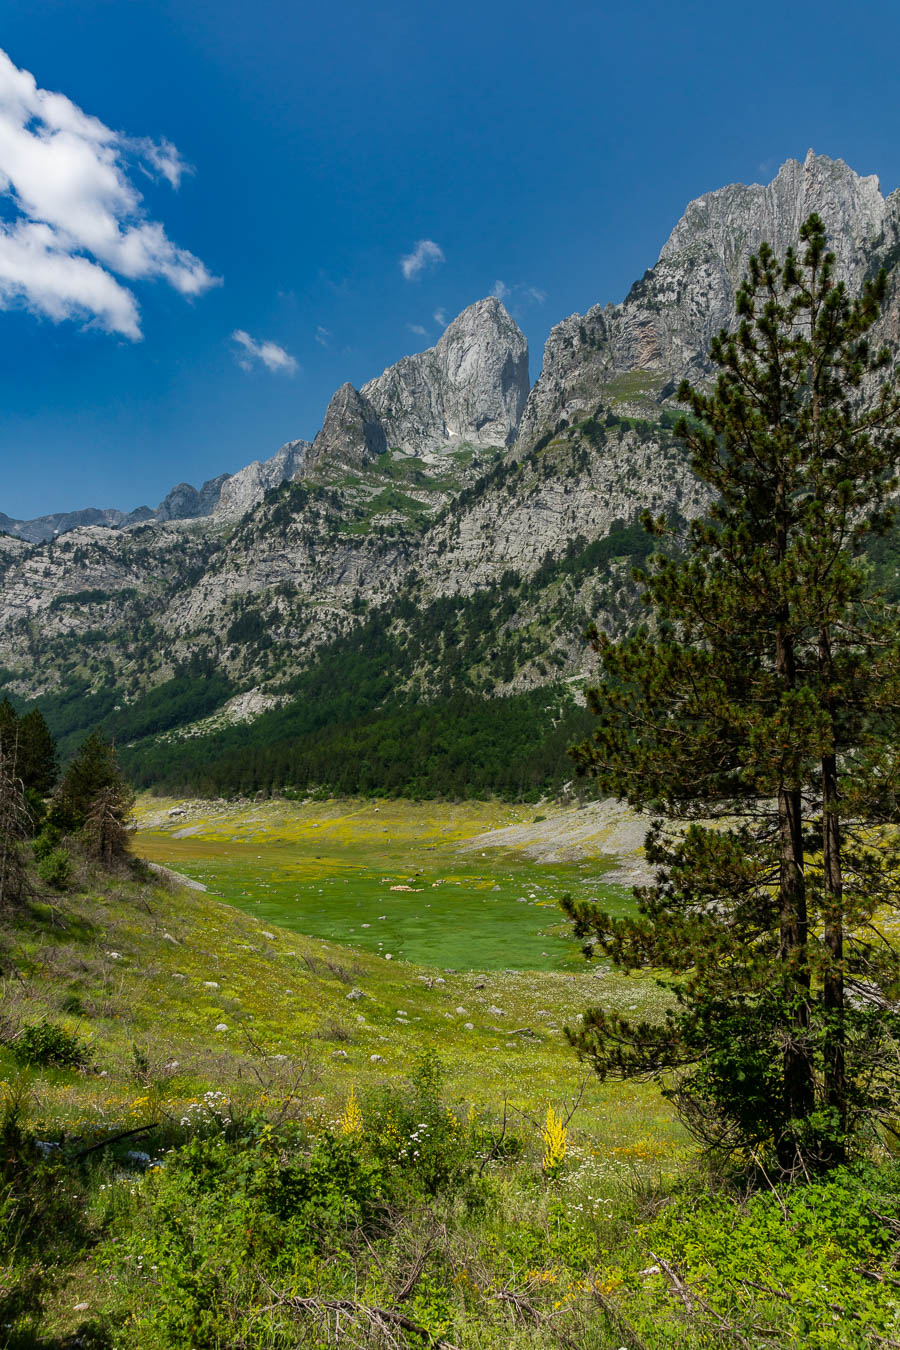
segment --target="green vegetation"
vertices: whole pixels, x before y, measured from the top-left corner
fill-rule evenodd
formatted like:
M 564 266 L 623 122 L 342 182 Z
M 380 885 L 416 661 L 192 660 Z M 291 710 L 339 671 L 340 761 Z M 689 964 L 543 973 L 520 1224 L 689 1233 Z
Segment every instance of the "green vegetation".
M 600 900 L 619 914 L 633 912 L 632 894 L 622 885 L 609 884 L 602 850 L 613 834 L 610 824 L 588 810 L 547 808 L 548 827 L 535 835 L 531 848 L 550 855 L 548 861 L 521 856 L 496 830 L 520 831 L 532 812 L 517 807 L 475 802 L 441 805 L 382 799 L 293 802 L 272 800 L 247 804 L 183 803 L 146 797 L 139 802 L 134 849 L 139 855 L 182 872 L 262 922 L 380 954 L 442 969 L 574 970 L 581 960 L 555 905 L 561 890 Z M 557 855 L 571 835 L 581 850 L 590 838 L 590 857 L 561 861 Z M 476 836 L 491 831 L 481 843 Z
M 443 974 L 275 930 L 200 893 L 162 887 L 139 869 L 110 876 L 91 870 L 60 902 L 37 897 L 0 926 L 0 965 L 6 972 L 0 1022 L 0 1311 L 10 1347 L 148 1350 L 321 1346 L 334 1328 L 369 1345 L 388 1344 L 383 1328 L 406 1350 L 429 1342 L 514 1350 L 576 1345 L 582 1350 L 773 1347 L 856 1350 L 897 1339 L 900 1305 L 894 1275 L 900 1182 L 894 1163 L 854 1164 L 814 1183 L 751 1191 L 722 1177 L 712 1188 L 655 1087 L 578 1082 L 563 1036 L 543 1026 L 539 1009 L 570 1025 L 596 979 L 588 972 L 488 976 Z M 664 1009 L 654 980 L 608 972 L 603 979 L 604 1004 L 659 1019 Z M 549 1157 L 548 1104 L 560 1128 Z M 34 1040 L 37 1056 L 16 1050 Z
M 648 838 L 648 857 L 660 867 L 659 882 L 641 893 L 639 920 L 615 919 L 587 902 L 567 900 L 577 931 L 627 970 L 651 964 L 671 971 L 678 1004 L 661 1027 L 593 1009 L 572 1040 L 603 1076 L 668 1075 L 667 1088 L 690 1127 L 708 1146 L 792 1171 L 842 1163 L 859 1135 L 896 1116 L 897 986 L 900 962 L 893 934 L 897 905 L 895 844 L 880 827 L 894 822 L 900 648 L 896 617 L 873 597 L 858 552 L 864 539 L 885 529 L 900 443 L 900 397 L 888 383 L 864 408 L 855 399 L 864 379 L 884 369 L 888 354 L 870 350 L 867 334 L 881 312 L 887 285 L 883 274 L 852 302 L 834 278 L 821 220 L 812 215 L 802 228 L 803 261 L 790 252 L 781 265 L 764 245 L 738 295 L 739 329 L 716 339 L 710 354 L 720 376 L 710 395 L 683 384 L 679 392 L 697 421 L 679 428 L 692 450 L 694 471 L 717 495 L 709 520 L 692 524 L 686 558 L 658 558 L 642 578 L 657 623 L 619 642 L 595 635 L 606 682 L 590 694 L 597 724 L 592 738 L 574 753 L 604 791 L 664 814 Z

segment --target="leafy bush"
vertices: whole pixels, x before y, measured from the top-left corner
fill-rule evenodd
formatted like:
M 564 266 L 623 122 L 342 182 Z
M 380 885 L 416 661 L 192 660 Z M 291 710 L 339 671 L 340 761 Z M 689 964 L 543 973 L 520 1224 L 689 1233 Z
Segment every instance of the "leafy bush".
M 21 1065 L 37 1067 L 85 1068 L 89 1065 L 91 1058 L 89 1049 L 77 1034 L 58 1024 L 43 1020 L 24 1028 L 12 1046 L 15 1057 Z
M 47 853 L 38 861 L 37 870 L 41 879 L 54 889 L 61 891 L 66 890 L 71 879 L 72 867 L 72 861 L 68 852 L 61 848 L 56 848 Z
M 384 1179 L 380 1166 L 365 1158 L 354 1140 L 324 1136 L 305 1159 L 299 1136 L 279 1135 L 264 1124 L 256 1133 L 234 1141 L 224 1135 L 194 1141 L 166 1158 L 165 1168 L 149 1173 L 134 1201 L 129 1193 L 115 1197 L 117 1239 L 100 1250 L 97 1263 L 115 1274 L 134 1333 L 127 1343 L 136 1347 L 191 1347 L 246 1344 L 284 1345 L 296 1343 L 278 1335 L 279 1312 L 264 1311 L 261 1305 L 272 1304 L 270 1289 L 260 1286 L 256 1272 L 263 1270 L 271 1284 L 314 1289 L 324 1296 L 339 1288 L 349 1266 L 346 1250 L 365 1233 L 375 1236 L 384 1206 Z M 141 1273 L 152 1269 L 152 1284 Z
M 476 1130 L 467 1128 L 450 1108 L 442 1103 L 440 1095 L 443 1073 L 439 1058 L 432 1050 L 423 1054 L 407 1090 L 386 1087 L 370 1095 L 363 1106 L 363 1137 L 368 1148 L 377 1160 L 395 1170 L 396 1176 L 415 1192 L 430 1197 L 464 1187 L 474 1173 L 480 1139 Z
M 698 1194 L 693 1188 L 675 1196 L 656 1219 L 637 1231 L 640 1247 L 638 1262 L 653 1269 L 642 1277 L 622 1273 L 625 1286 L 631 1285 L 630 1309 L 643 1305 L 643 1328 L 659 1333 L 664 1308 L 668 1338 L 660 1344 L 685 1344 L 672 1310 L 692 1308 L 694 1317 L 719 1326 L 722 1346 L 745 1345 L 752 1331 L 754 1345 L 801 1346 L 808 1350 L 833 1350 L 891 1343 L 900 1320 L 900 1296 L 894 1271 L 900 1203 L 900 1172 L 896 1165 L 880 1168 L 839 1169 L 824 1179 L 766 1189 L 744 1200 L 726 1192 Z M 672 1295 L 679 1280 L 684 1298 Z

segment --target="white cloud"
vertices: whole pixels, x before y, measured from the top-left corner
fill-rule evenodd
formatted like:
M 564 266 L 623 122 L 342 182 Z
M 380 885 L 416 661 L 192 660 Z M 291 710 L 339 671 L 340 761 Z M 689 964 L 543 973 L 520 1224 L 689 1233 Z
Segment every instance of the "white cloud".
M 176 187 L 189 168 L 171 142 L 126 138 L 81 110 L 64 95 L 40 89 L 31 73 L 19 69 L 0 49 L 0 192 L 16 215 L 0 222 L 0 305 L 18 304 L 56 321 L 77 317 L 136 340 L 141 337 L 136 297 L 110 273 L 132 280 L 163 279 L 184 296 L 196 296 L 219 282 L 198 258 L 170 241 L 162 224 L 146 218 L 141 197 L 128 174 L 136 166 Z
M 511 300 L 517 300 L 521 302 L 541 304 L 547 299 L 546 293 L 536 287 L 520 283 L 508 285 L 503 281 L 498 279 L 489 293 L 492 296 L 504 302 Z
M 400 266 L 404 276 L 408 280 L 414 280 L 428 267 L 445 261 L 445 256 L 440 246 L 432 240 L 422 239 L 417 242 L 412 252 L 400 259 Z
M 250 370 L 255 360 L 261 363 L 270 371 L 293 375 L 299 369 L 297 361 L 282 346 L 270 341 L 257 341 L 243 330 L 235 330 L 232 334 L 232 340 L 241 348 L 236 358 L 243 369 Z
M 413 333 L 419 336 L 427 336 L 427 331 L 425 327 L 419 324 L 407 324 L 407 328 Z
M 320 324 L 316 329 L 315 340 L 319 345 L 327 348 L 330 344 L 330 340 L 333 336 L 332 332 Z
M 433 317 L 435 322 L 442 327 L 446 327 L 448 321 L 446 312 L 443 308 L 439 308 L 434 311 Z
M 140 138 L 127 143 L 157 174 L 165 178 L 175 190 L 179 187 L 183 176 L 194 172 L 194 167 L 184 161 L 176 147 L 164 137 L 160 142 L 155 142 L 148 138 Z

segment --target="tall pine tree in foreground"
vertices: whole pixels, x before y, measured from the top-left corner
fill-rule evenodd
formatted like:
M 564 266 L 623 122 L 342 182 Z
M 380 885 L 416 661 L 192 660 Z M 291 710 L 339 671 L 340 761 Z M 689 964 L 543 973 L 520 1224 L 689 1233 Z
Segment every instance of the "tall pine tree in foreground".
M 852 299 L 835 279 L 822 221 L 814 214 L 802 226 L 800 250 L 779 261 L 767 245 L 761 246 L 737 295 L 738 329 L 714 339 L 710 354 L 719 376 L 710 393 L 683 383 L 678 396 L 691 412 L 676 428 L 714 501 L 707 520 L 693 523 L 681 558 L 656 557 L 640 575 L 653 623 L 622 642 L 594 633 L 603 680 L 589 695 L 597 723 L 591 739 L 571 752 L 602 789 L 658 816 L 646 845 L 657 883 L 638 892 L 639 918 L 616 920 L 588 902 L 562 901 L 588 953 L 604 952 L 622 969 L 664 968 L 675 997 L 664 1024 L 636 1022 L 604 1009 L 589 1009 L 570 1040 L 604 1077 L 659 1077 L 692 1130 L 713 1148 L 776 1157 L 784 1169 L 834 1164 L 861 1129 L 893 1114 L 900 1024 L 900 965 L 890 926 L 900 887 L 895 833 L 900 765 L 900 643 L 896 615 L 871 594 L 863 551 L 868 536 L 888 528 L 900 441 L 900 397 L 883 378 L 888 354 L 873 349 L 867 337 L 885 302 L 884 274 Z M 663 536 L 665 523 L 647 519 L 646 527 Z

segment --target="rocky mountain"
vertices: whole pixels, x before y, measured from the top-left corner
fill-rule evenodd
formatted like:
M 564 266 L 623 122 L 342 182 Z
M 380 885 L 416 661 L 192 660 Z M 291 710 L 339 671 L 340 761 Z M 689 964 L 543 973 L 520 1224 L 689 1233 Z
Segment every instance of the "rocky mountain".
M 39 542 L 0 536 L 0 664 L 6 689 L 21 699 L 39 697 L 63 734 L 105 717 L 121 743 L 146 747 L 154 765 L 184 745 L 193 762 L 214 757 L 229 720 L 249 716 L 284 742 L 286 711 L 301 705 L 321 720 L 303 734 L 323 736 L 336 719 L 384 717 L 388 708 L 458 695 L 481 700 L 525 698 L 531 689 L 579 689 L 593 659 L 581 636 L 591 620 L 614 632 L 626 630 L 636 616 L 632 567 L 650 547 L 634 520 L 644 507 L 682 521 L 701 513 L 707 501 L 672 436 L 674 392 L 683 373 L 703 380 L 710 336 L 731 321 L 734 295 L 750 253 L 766 238 L 782 253 L 812 209 L 824 216 L 843 275 L 852 284 L 900 257 L 900 193 L 883 199 L 876 180 L 810 151 L 804 163 L 788 161 L 769 185 L 729 186 L 691 202 L 652 266 L 619 305 L 597 305 L 554 326 L 546 342 L 541 376 L 528 391 L 526 340 L 499 301 L 487 298 L 464 310 L 432 349 L 403 359 L 358 390 L 346 383 L 335 393 L 314 443 L 290 442 L 271 459 L 193 489 L 181 485 L 145 521 L 103 521 Z M 900 352 L 900 305 L 895 273 L 881 335 Z
M 672 399 L 681 377 L 702 378 L 709 370 L 706 357 L 712 337 L 733 320 L 735 294 L 750 255 L 765 239 L 780 255 L 797 242 L 800 224 L 815 210 L 823 217 L 837 258 L 837 272 L 853 289 L 880 261 L 893 261 L 900 230 L 900 190 L 883 199 L 876 176 L 861 177 L 842 161 L 816 155 L 810 150 L 803 164 L 790 159 L 767 186 L 736 184 L 710 193 L 690 203 L 661 250 L 657 263 L 633 286 L 622 305 L 595 305 L 583 315 L 574 314 L 553 328 L 545 346 L 543 368 L 523 414 L 517 449 L 528 448 L 563 422 L 576 421 L 602 404 L 627 415 L 651 416 Z
M 390 445 L 408 453 L 427 457 L 453 444 L 468 444 L 478 447 L 508 445 L 514 440 L 529 393 L 528 348 L 524 337 L 499 300 L 491 296 L 469 307 L 448 327 L 437 344 L 423 353 L 405 358 L 362 387 L 362 394 L 369 400 L 381 418 Z

